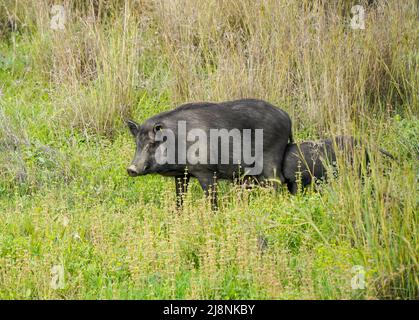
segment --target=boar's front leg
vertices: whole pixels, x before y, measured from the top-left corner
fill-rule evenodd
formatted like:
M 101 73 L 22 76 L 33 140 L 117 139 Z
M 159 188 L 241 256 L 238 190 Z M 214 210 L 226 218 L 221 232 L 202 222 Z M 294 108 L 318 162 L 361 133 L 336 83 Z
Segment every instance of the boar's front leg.
M 183 175 L 175 176 L 176 199 L 176 203 L 177 209 L 181 209 L 183 205 L 183 200 L 185 195 L 186 195 L 190 178 L 190 174 L 185 174 Z
M 194 175 L 198 180 L 204 192 L 205 196 L 210 198 L 211 206 L 212 210 L 216 211 L 218 209 L 217 198 L 217 180 L 215 174 L 213 175 L 209 173 L 202 174 L 202 173 L 198 175 Z

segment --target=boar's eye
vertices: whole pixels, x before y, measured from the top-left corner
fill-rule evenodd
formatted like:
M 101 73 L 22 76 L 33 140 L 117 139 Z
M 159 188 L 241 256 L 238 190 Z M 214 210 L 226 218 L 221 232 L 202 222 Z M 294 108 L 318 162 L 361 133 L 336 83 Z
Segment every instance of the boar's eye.
M 153 128 L 153 132 L 156 133 L 161 130 L 162 130 L 163 126 L 161 123 L 156 123 L 158 124 L 155 124 Z

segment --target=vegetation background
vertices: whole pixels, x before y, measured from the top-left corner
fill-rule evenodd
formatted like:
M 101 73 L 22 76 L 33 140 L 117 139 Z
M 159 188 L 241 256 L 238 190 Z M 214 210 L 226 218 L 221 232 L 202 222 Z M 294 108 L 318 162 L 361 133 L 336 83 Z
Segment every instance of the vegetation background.
M 413 0 L 364 1 L 288 0 L 196 0 L 58 1 L 0 0 L 0 299 L 153 299 L 157 298 L 212 299 L 418 299 L 418 161 L 419 157 L 418 86 L 419 36 L 418 3 Z M 139 121 L 188 101 L 220 101 L 246 97 L 262 98 L 286 110 L 292 118 L 296 140 L 315 139 L 336 134 L 351 134 L 362 139 L 370 146 L 372 157 L 371 173 L 363 183 L 349 168 L 341 168 L 341 174 L 318 192 L 290 196 L 285 189 L 277 195 L 269 189 L 244 190 L 228 183 L 221 184 L 221 208 L 217 214 L 212 213 L 197 183 L 192 184 L 183 213 L 176 212 L 173 181 L 157 176 L 130 179 L 124 171 L 134 152 L 134 144 L 123 122 L 130 116 Z M 365 10 L 365 29 L 351 29 L 351 6 L 361 3 Z M 58 25 L 56 3 L 65 7 L 64 28 L 50 28 Z M 379 146 L 393 153 L 397 159 L 389 162 L 377 153 Z M 266 248 L 261 252 L 258 241 L 262 235 L 266 240 Z M 358 277 L 361 289 L 353 289 L 351 285 Z

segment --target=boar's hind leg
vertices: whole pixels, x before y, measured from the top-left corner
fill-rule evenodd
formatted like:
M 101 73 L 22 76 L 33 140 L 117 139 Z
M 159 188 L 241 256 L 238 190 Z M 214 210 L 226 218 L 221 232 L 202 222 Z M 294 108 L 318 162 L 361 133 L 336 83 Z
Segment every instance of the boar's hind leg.
M 293 195 L 297 194 L 298 190 L 298 186 L 296 182 L 287 182 L 287 187 L 290 193 Z
M 281 159 L 276 155 L 264 155 L 264 165 L 263 170 L 261 176 L 260 175 L 261 180 L 266 180 L 271 182 L 273 187 L 277 191 L 279 191 L 279 186 L 283 183 L 285 182 L 285 178 L 282 172 L 282 159 Z
M 204 192 L 206 197 L 210 197 L 212 211 L 213 209 L 214 211 L 218 209 L 217 200 L 217 182 L 216 177 L 211 174 L 202 174 L 198 175 L 194 175 L 198 180 Z
M 190 178 L 190 174 L 187 174 L 183 175 L 175 176 L 176 199 L 176 205 L 178 209 L 182 208 L 184 196 L 186 195 Z

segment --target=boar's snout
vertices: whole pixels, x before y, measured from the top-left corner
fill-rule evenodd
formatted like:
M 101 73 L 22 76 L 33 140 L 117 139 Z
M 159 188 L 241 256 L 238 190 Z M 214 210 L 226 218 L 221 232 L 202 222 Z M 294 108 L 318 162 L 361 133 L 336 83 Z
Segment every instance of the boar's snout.
M 140 175 L 140 171 L 138 169 L 135 165 L 130 165 L 127 169 L 128 174 L 132 177 L 134 177 Z

